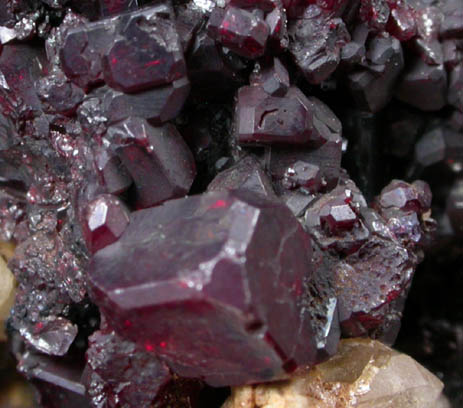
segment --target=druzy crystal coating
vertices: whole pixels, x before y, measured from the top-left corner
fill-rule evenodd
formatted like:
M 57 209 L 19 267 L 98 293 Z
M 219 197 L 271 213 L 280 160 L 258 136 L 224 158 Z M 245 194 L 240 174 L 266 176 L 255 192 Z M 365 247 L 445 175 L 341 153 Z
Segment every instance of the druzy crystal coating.
M 341 337 L 370 337 L 392 345 L 397 337 L 404 305 L 415 271 L 434 238 L 438 248 L 462 236 L 463 166 L 463 17 L 460 0 L 316 0 L 195 0 L 182 2 L 143 0 L 6 0 L 0 12 L 0 239 L 16 246 L 8 265 L 17 282 L 16 297 L 7 326 L 18 368 L 34 382 L 44 406 L 80 404 L 94 408 L 217 408 L 226 399 L 214 388 L 284 380 L 335 355 Z

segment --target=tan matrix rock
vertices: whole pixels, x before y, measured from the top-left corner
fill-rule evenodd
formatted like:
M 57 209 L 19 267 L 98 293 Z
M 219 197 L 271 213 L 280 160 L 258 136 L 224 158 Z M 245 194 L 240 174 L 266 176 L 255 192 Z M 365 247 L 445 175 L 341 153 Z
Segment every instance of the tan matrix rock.
M 15 249 L 8 243 L 0 243 L 0 341 L 6 341 L 6 336 L 4 332 L 4 324 L 9 315 L 11 307 L 12 307 L 14 300 L 15 283 L 13 275 L 7 266 L 5 258 L 9 259 Z
M 429 408 L 446 407 L 445 399 L 439 399 L 443 386 L 440 380 L 410 357 L 393 350 L 377 341 L 366 339 L 346 339 L 341 342 L 338 352 L 333 358 L 305 373 L 300 373 L 287 382 L 240 387 L 233 389 L 231 397 L 224 403 L 223 408 Z

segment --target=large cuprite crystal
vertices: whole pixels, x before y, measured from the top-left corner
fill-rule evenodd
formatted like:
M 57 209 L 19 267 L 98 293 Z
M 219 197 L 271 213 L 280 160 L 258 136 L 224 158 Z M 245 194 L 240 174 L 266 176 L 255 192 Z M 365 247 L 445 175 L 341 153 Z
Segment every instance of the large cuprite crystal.
M 132 213 L 129 227 L 118 241 L 95 254 L 90 264 L 89 277 L 94 300 L 119 334 L 138 343 L 147 351 L 156 353 L 180 376 L 200 378 L 215 386 L 250 383 L 283 378 L 297 366 L 313 363 L 316 357 L 317 349 L 309 312 L 302 304 L 306 286 L 312 275 L 310 240 L 288 208 L 281 203 L 251 192 L 235 190 L 231 192 L 221 191 L 170 201 L 161 206 Z
M 273 96 L 266 92 L 264 85 L 244 86 L 238 90 L 235 117 L 235 123 L 236 137 L 239 144 L 248 145 L 265 145 L 272 144 L 321 146 L 341 132 L 341 125 L 334 113 L 324 104 L 316 98 L 307 98 L 299 88 L 293 86 L 282 96 Z
M 164 3 L 159 5 L 125 14 L 121 17 L 110 18 L 92 23 L 84 24 L 72 29 L 67 33 L 60 51 L 60 60 L 64 71 L 68 77 L 80 86 L 85 87 L 97 84 L 104 80 L 112 88 L 126 92 L 135 92 L 170 83 L 186 75 L 186 68 L 182 50 L 174 22 L 172 8 Z

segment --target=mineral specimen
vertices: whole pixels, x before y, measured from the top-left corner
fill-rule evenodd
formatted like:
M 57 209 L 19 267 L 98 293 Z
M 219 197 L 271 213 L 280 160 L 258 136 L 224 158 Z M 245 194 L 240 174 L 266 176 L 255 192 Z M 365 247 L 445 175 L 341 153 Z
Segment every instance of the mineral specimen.
M 461 0 L 185 0 L 4 0 L 0 9 L 0 242 L 0 280 L 0 318 L 11 350 L 20 370 L 37 389 L 38 403 L 45 407 L 140 408 L 218 408 L 228 396 L 229 387 L 289 379 L 323 362 L 336 354 L 341 337 L 368 337 L 392 345 L 399 335 L 399 345 L 443 374 L 448 392 L 458 407 L 463 386 L 460 293 L 458 274 L 461 270 L 463 138 L 463 29 Z M 373 368 L 384 387 L 377 389 L 372 376 L 369 393 L 356 396 L 358 406 L 382 406 L 376 398 L 395 377 L 389 368 L 405 360 L 374 342 L 340 343 L 372 346 L 389 357 Z M 407 303 L 406 310 L 418 310 L 399 333 L 407 293 L 431 287 L 435 279 L 443 288 Z M 382 396 L 400 407 L 399 395 L 421 398 L 423 407 L 434 403 L 426 385 L 420 393 Z M 343 405 L 339 389 L 333 386 L 324 400 Z M 417 367 L 399 386 L 422 377 Z M 342 369 L 343 359 L 336 358 L 328 363 Z M 449 293 L 451 307 L 438 306 Z M 449 358 L 438 358 L 439 344 Z M 426 254 L 430 254 L 420 272 L 415 274 Z M 241 394 L 254 395 L 254 389 L 244 388 Z M 345 374 L 357 368 L 353 360 Z M 417 338 L 417 348 L 406 348 Z

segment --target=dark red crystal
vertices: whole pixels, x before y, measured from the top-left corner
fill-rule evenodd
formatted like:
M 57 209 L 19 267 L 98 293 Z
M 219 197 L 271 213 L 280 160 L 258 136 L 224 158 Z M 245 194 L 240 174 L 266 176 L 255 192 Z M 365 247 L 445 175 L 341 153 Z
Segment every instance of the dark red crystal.
M 264 54 L 267 41 L 269 34 L 269 28 L 265 21 L 260 17 L 258 13 L 253 13 L 246 10 L 231 6 L 228 6 L 225 10 L 218 8 L 214 9 L 210 17 L 208 24 L 208 30 L 211 36 L 221 43 L 224 46 L 229 48 L 238 54 L 248 58 L 257 58 Z
M 99 197 L 87 205 L 84 211 L 83 231 L 89 250 L 93 253 L 111 244 L 119 239 L 129 222 L 129 212 L 121 200 L 114 196 L 108 194 L 99 196 Z
M 195 164 L 192 154 L 173 124 L 168 124 L 161 127 L 154 127 L 148 124 L 144 119 L 133 117 L 108 128 L 108 136 L 113 144 L 116 152 L 122 163 L 128 171 L 135 184 L 135 205 L 139 208 L 144 208 L 156 205 L 166 200 L 183 196 L 187 194 L 191 186 L 196 173 Z
M 305 310 L 300 303 L 304 282 L 311 277 L 310 243 L 295 218 L 283 204 L 245 191 L 239 192 L 215 192 L 168 202 L 161 206 L 133 213 L 129 227 L 118 242 L 96 253 L 91 263 L 90 278 L 94 298 L 110 322 L 122 335 L 135 341 L 148 351 L 157 353 L 176 372 L 183 376 L 201 378 L 214 386 L 264 381 L 285 377 L 287 369 L 313 362 L 316 350 L 312 329 Z M 137 269 L 129 267 L 137 260 Z M 276 295 L 281 301 L 275 304 Z M 298 335 L 286 336 L 290 332 Z M 269 273 L 275 278 L 269 280 Z

